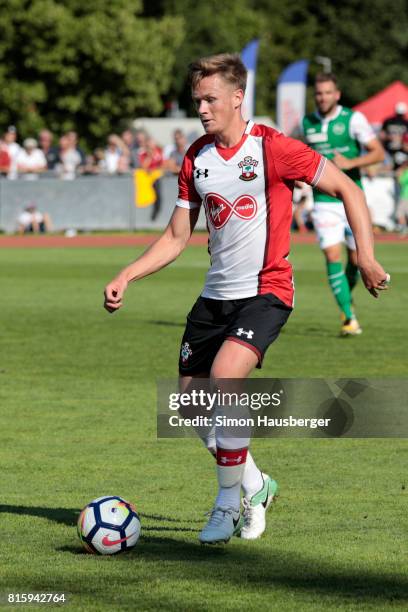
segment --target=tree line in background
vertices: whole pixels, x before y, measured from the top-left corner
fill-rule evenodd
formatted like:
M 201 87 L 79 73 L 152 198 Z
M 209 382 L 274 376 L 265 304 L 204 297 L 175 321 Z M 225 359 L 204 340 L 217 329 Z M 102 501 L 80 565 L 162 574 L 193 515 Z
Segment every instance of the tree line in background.
M 140 116 L 160 116 L 170 101 L 178 100 L 181 107 L 193 115 L 186 75 L 187 65 L 192 59 L 217 52 L 238 52 L 253 38 L 260 38 L 257 80 L 256 114 L 274 116 L 277 77 L 284 67 L 293 61 L 303 58 L 311 60 L 310 78 L 320 69 L 314 60 L 316 54 L 330 57 L 343 89 L 343 102 L 352 105 L 363 100 L 396 79 L 408 82 L 408 0 L 394 0 L 393 4 L 380 0 L 346 0 L 342 2 L 306 0 L 210 0 L 201 3 L 196 0 L 35 0 L 0 0 L 0 127 L 15 123 L 23 135 L 35 134 L 43 126 L 59 133 L 75 128 L 89 143 L 95 143 L 111 131 L 123 127 L 124 121 Z M 313 104 L 309 90 L 308 105 Z

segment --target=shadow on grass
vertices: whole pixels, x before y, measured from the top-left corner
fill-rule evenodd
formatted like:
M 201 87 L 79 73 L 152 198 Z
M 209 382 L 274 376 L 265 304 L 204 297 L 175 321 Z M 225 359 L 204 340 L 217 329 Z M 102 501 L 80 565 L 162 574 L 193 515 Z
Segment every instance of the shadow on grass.
M 279 587 L 292 591 L 341 597 L 350 603 L 350 598 L 356 601 L 389 602 L 408 602 L 408 576 L 386 575 L 362 569 L 357 558 L 355 566 L 336 565 L 335 561 L 327 561 L 315 556 L 285 550 L 284 542 L 277 540 L 272 551 L 267 545 L 262 551 L 262 542 L 250 543 L 234 538 L 228 546 L 200 546 L 194 528 L 159 525 L 142 527 L 142 537 L 134 550 L 126 554 L 115 556 L 115 560 L 125 563 L 161 563 L 163 578 L 170 580 L 185 580 L 187 576 L 191 582 L 236 586 L 267 593 L 274 587 Z M 46 518 L 70 526 L 75 526 L 79 512 L 77 509 L 16 506 L 2 504 L 0 512 Z M 78 555 L 86 555 L 78 542 L 78 546 L 61 546 L 56 551 Z M 145 518 L 162 522 L 176 520 L 159 515 L 145 515 Z M 169 532 L 180 533 L 179 538 L 164 535 Z M 213 564 L 221 558 L 222 564 L 219 569 Z M 163 566 L 164 561 L 171 562 Z M 194 532 L 194 540 L 190 539 Z
M 312 556 L 308 556 L 285 550 L 282 546 L 275 546 L 274 550 L 257 548 L 250 542 L 244 542 L 234 538 L 229 545 L 201 546 L 197 541 L 182 540 L 161 535 L 155 536 L 150 534 L 142 537 L 133 551 L 113 557 L 117 563 L 160 563 L 162 578 L 168 580 L 190 580 L 192 592 L 196 583 L 211 584 L 215 587 L 246 587 L 249 591 L 264 592 L 266 597 L 275 588 L 281 588 L 293 592 L 308 594 L 340 597 L 346 602 L 374 602 L 379 605 L 385 602 L 403 603 L 408 600 L 408 577 L 390 576 L 364 570 L 357 563 L 355 567 L 337 565 Z M 56 550 L 82 556 L 83 552 L 79 547 L 65 546 Z
M 144 526 L 142 523 L 142 532 L 149 532 L 151 531 L 156 532 L 177 532 L 198 533 L 202 530 L 190 527 L 176 527 L 170 526 L 172 527 L 164 526 Z
M 284 331 L 287 336 L 296 337 L 302 337 L 309 338 L 310 336 L 317 337 L 334 338 L 341 337 L 339 333 L 336 333 L 336 330 L 327 330 L 320 327 L 311 326 L 300 329 L 296 328 L 294 329 L 290 328 L 286 329 L 284 328 L 281 333 Z
M 80 511 L 79 509 L 55 508 L 19 506 L 0 504 L 0 513 L 7 513 L 17 515 L 23 515 L 44 518 L 69 526 L 75 526 L 77 522 Z M 177 523 L 177 526 L 147 526 L 142 528 L 146 531 L 191 532 L 198 531 L 198 529 L 187 527 L 181 527 L 179 523 L 185 523 L 190 521 L 160 515 L 139 513 L 141 520 L 147 519 L 151 521 Z
M 173 327 L 177 327 L 181 328 L 185 327 L 185 322 L 176 322 L 172 321 L 156 320 L 147 320 L 146 323 L 153 325 L 164 326 Z
M 142 518 L 144 518 L 156 521 L 169 522 L 176 523 L 183 522 L 187 522 L 173 517 L 169 517 L 161 515 L 153 514 L 142 513 L 138 512 L 139 516 Z
M 170 567 L 178 567 L 179 579 L 186 571 L 189 579 L 211 583 L 218 580 L 222 583 L 227 582 L 232 586 L 245 585 L 258 591 L 267 591 L 276 585 L 291 590 L 334 595 L 359 600 L 408 601 L 408 577 L 386 575 L 362 569 L 361 565 L 351 566 L 339 566 L 334 562 L 323 561 L 317 556 L 298 554 L 292 551 L 285 551 L 283 544 L 275 545 L 274 550 L 266 549 L 262 551 L 262 543 L 258 542 L 254 544 L 233 538 L 229 545 L 203 546 L 196 541 L 179 540 L 159 535 L 150 534 L 141 538 L 133 554 L 117 558 L 124 562 L 131 563 L 142 558 L 147 561 L 175 561 Z M 222 556 L 222 572 L 216 574 L 214 562 Z M 180 561 L 184 561 L 185 565 L 180 565 Z
M 73 526 L 76 525 L 80 510 L 76 509 L 60 508 L 33 507 L 25 506 L 19 506 L 0 504 L 0 513 L 7 513 L 17 515 L 23 515 L 44 518 L 69 526 Z

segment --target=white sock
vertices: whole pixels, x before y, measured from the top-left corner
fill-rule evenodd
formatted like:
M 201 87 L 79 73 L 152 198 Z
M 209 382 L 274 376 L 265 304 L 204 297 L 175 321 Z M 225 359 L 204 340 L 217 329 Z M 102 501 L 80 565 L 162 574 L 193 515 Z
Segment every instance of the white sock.
M 215 427 L 213 427 L 208 434 L 201 435 L 200 437 L 203 443 L 212 455 L 216 456 L 216 450 L 215 431 Z
M 219 487 L 219 491 L 216 499 L 215 506 L 228 507 L 238 511 L 240 507 L 240 500 L 242 476 L 244 472 L 247 448 L 223 449 L 217 445 L 217 476 Z
M 241 486 L 250 438 L 250 428 L 240 429 L 239 436 L 227 425 L 222 424 L 215 427 L 216 454 L 217 468 L 217 476 L 219 487 L 219 491 L 216 499 L 215 506 L 232 508 L 238 512 L 240 508 L 240 504 Z M 224 416 L 239 415 L 239 411 L 240 407 L 229 406 L 228 408 L 218 409 Z
M 250 452 L 248 450 L 241 486 L 245 497 L 250 498 L 259 491 L 260 491 L 264 484 L 262 473 L 257 466 Z M 216 451 L 215 438 L 210 439 L 203 439 L 203 442 L 209 452 L 216 458 Z
M 245 466 L 245 468 L 242 480 L 242 489 L 245 497 L 250 498 L 258 492 L 263 487 L 264 483 L 263 477 L 261 472 L 257 466 L 250 452 L 248 450 Z

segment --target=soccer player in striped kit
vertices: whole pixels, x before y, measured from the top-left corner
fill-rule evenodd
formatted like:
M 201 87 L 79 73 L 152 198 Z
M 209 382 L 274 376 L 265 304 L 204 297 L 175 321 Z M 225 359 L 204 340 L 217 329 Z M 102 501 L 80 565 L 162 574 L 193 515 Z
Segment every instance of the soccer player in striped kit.
M 158 271 L 176 258 L 185 247 L 196 224 L 201 206 L 205 208 L 209 233 L 210 266 L 203 291 L 190 312 L 181 344 L 179 367 L 181 389 L 188 389 L 196 378 L 209 377 L 213 389 L 222 390 L 225 379 L 246 379 L 255 367 L 260 367 L 267 348 L 277 338 L 293 307 L 294 288 L 291 265 L 288 261 L 292 212 L 292 191 L 295 180 L 307 182 L 342 200 L 357 243 L 359 265 L 365 286 L 375 297 L 386 285 L 387 275 L 374 257 L 370 219 L 362 191 L 331 162 L 301 142 L 286 137 L 275 130 L 243 119 L 241 112 L 246 83 L 246 70 L 238 55 L 224 54 L 201 59 L 190 65 L 192 96 L 206 133 L 187 150 L 179 177 L 179 195 L 169 224 L 162 235 L 134 262 L 122 270 L 105 289 L 105 308 L 112 313 L 122 306 L 124 293 L 130 283 Z M 249 437 L 235 437 L 221 425 L 203 441 L 215 456 L 217 464 L 218 493 L 209 519 L 198 537 L 202 543 L 226 542 L 239 530 L 244 539 L 256 539 L 265 530 L 265 513 L 277 490 L 277 482 L 258 468 L 248 449 Z M 243 491 L 244 525 L 240 530 L 240 504 L 241 486 Z

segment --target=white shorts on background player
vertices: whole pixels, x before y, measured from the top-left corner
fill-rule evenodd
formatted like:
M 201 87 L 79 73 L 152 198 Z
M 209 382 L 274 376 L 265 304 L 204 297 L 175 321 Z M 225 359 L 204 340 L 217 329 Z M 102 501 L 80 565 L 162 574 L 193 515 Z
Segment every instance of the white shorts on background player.
M 345 243 L 349 249 L 354 250 L 356 249 L 355 241 L 345 213 L 344 205 L 335 203 L 316 202 L 312 214 L 313 221 L 318 241 L 321 249 L 325 249 L 336 244 Z
M 312 216 L 320 248 L 325 249 L 336 244 L 345 243 L 347 247 L 353 250 L 356 248 L 354 238 L 347 220 L 344 207 L 341 203 L 332 202 L 328 203 L 322 202 L 315 202 Z M 349 129 L 350 136 L 358 141 L 363 148 L 369 142 L 375 138 L 375 133 L 364 115 L 360 111 L 355 111 L 351 117 Z M 327 132 L 329 122 L 337 117 L 340 113 L 343 107 L 338 104 L 336 116 L 325 119 L 322 118 L 323 132 Z

